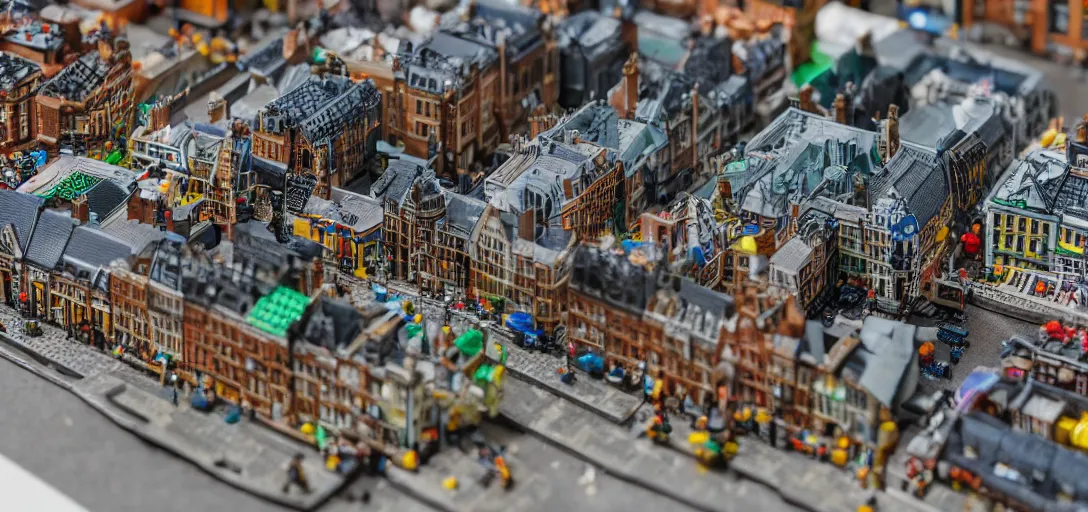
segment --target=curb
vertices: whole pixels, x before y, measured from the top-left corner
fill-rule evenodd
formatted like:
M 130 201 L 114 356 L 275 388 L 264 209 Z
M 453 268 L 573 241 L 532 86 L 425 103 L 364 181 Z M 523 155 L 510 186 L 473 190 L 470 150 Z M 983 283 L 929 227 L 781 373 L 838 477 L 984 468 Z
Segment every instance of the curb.
M 592 413 L 618 425 L 626 425 L 636 413 L 641 406 L 643 402 L 638 402 L 634 408 L 624 416 L 620 416 L 603 411 L 593 406 L 593 404 L 573 394 L 566 394 L 536 377 L 527 374 L 508 365 L 506 369 L 511 376 L 529 384 L 531 384 L 559 398 L 564 399 Z
M 417 491 L 408 484 L 400 481 L 398 476 L 392 476 L 390 472 L 403 471 L 398 468 L 389 467 L 386 471 L 384 475 L 385 480 L 396 490 L 408 496 L 438 512 L 456 512 L 456 510 L 442 503 L 438 500 L 422 492 Z
M 79 372 L 56 360 L 45 356 L 35 351 L 28 346 L 22 343 L 17 341 L 7 333 L 0 333 L 0 341 L 25 354 L 43 365 L 54 369 L 65 376 L 76 379 L 83 379 L 85 376 Z
M 239 490 L 271 503 L 300 511 L 313 511 L 324 505 L 334 496 L 342 492 L 355 478 L 346 478 L 329 492 L 309 503 L 300 503 L 280 495 L 251 487 L 225 468 L 193 458 L 183 451 L 142 430 L 136 421 L 125 419 L 115 412 L 103 406 L 78 389 L 73 384 L 47 372 L 0 346 L 0 357 L 5 359 L 65 390 L 74 395 L 90 407 L 123 429 L 133 434 L 144 441 L 170 453 L 179 459 L 187 462 L 220 481 Z M 123 390 L 123 384 L 107 392 L 107 401 Z M 41 355 L 36 353 L 34 359 L 43 359 L 50 362 L 47 366 L 55 363 Z M 147 421 L 146 416 L 137 412 L 134 417 Z M 14 344 L 5 335 L 0 337 L 9 345 Z M 78 373 L 67 369 L 82 378 Z
M 651 481 L 640 478 L 623 471 L 618 471 L 608 466 L 604 465 L 599 461 L 586 456 L 577 450 L 562 443 L 549 436 L 520 423 L 504 414 L 500 413 L 500 419 L 516 430 L 526 433 L 559 450 L 577 459 L 590 464 L 602 472 L 619 480 L 658 494 L 695 510 L 706 512 L 717 512 L 717 510 L 696 502 L 666 487 Z
M 1031 311 L 1023 308 L 1013 307 L 1008 305 L 993 298 L 983 296 L 977 293 L 972 293 L 968 300 L 970 304 L 995 313 L 1029 323 L 1040 324 L 1044 323 L 1050 319 L 1058 318 L 1065 315 L 1058 315 L 1056 311 L 1054 316 L 1048 316 L 1044 313 Z

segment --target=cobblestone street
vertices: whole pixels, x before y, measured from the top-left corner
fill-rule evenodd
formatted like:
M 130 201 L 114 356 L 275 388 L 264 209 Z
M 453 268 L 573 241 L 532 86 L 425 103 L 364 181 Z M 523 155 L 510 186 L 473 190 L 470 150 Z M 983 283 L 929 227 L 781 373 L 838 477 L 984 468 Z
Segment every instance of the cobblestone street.
M 7 326 L 8 336 L 4 339 L 12 344 L 23 347 L 49 360 L 55 364 L 59 364 L 85 377 L 91 377 L 105 373 L 109 373 L 129 384 L 148 391 L 157 392 L 161 389 L 155 379 L 148 374 L 131 366 L 96 348 L 69 337 L 64 330 L 45 322 L 40 323 L 43 332 L 43 336 L 33 337 L 25 335 L 23 327 L 23 318 L 13 309 L 0 305 L 0 322 Z
M 593 410 L 613 422 L 620 423 L 627 421 L 643 401 L 634 395 L 626 393 L 600 379 L 593 378 L 579 371 L 573 384 L 563 384 L 559 379 L 558 369 L 566 364 L 565 358 L 524 349 L 513 343 L 507 343 L 508 356 L 507 367 L 511 374 L 517 378 L 546 389 L 563 398 Z

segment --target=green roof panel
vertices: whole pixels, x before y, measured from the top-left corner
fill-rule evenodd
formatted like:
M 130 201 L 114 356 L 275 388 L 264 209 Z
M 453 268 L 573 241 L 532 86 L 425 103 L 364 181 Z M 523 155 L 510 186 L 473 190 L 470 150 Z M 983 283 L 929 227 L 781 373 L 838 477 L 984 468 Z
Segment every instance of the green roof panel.
M 307 296 L 295 290 L 281 286 L 275 289 L 269 294 L 259 299 L 246 319 L 249 324 L 263 331 L 276 336 L 285 336 L 287 329 L 301 317 L 310 300 Z

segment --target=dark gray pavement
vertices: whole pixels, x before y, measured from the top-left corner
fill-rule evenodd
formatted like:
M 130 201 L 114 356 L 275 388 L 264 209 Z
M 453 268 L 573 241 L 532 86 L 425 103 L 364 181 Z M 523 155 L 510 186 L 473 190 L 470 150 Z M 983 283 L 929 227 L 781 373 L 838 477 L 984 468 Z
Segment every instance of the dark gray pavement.
M 486 486 L 482 480 L 488 470 L 477 461 L 469 443 L 465 443 L 468 453 L 463 453 L 455 448 L 441 452 L 428 461 L 417 474 L 394 470 L 390 478 L 409 485 L 436 501 L 444 503 L 457 510 L 477 512 L 584 510 L 672 510 L 686 512 L 693 510 L 667 498 L 615 478 L 595 469 L 589 469 L 584 462 L 537 439 L 498 424 L 490 423 L 483 426 L 480 432 L 490 444 L 505 447 L 505 459 L 513 475 L 514 485 L 510 490 L 504 490 L 496 479 Z M 458 477 L 458 489 L 450 490 L 442 486 L 443 479 L 454 475 Z
M 967 310 L 968 316 L 967 320 L 968 338 L 971 344 L 964 352 L 959 364 L 952 366 L 952 378 L 948 380 L 922 379 L 922 384 L 925 389 L 943 389 L 954 390 L 962 383 L 964 378 L 977 367 L 1000 367 L 1001 342 L 1016 334 L 1034 336 L 1039 326 L 999 314 L 995 312 L 969 305 Z M 922 325 L 934 325 L 934 320 L 915 317 L 910 322 Z M 941 351 L 945 349 L 942 343 L 937 342 Z
M 0 437 L 0 452 L 93 512 L 132 511 L 187 512 L 195 510 L 245 512 L 269 512 L 290 510 L 259 499 L 224 484 L 188 463 L 130 434 L 68 392 L 4 359 L 0 359 L 0 431 L 8 434 Z M 372 505 L 364 510 L 414 511 L 430 509 L 394 490 L 386 483 L 370 479 L 361 481 L 349 491 L 356 496 L 365 488 L 372 489 Z M 343 512 L 362 509 L 360 504 L 336 498 L 322 508 L 322 512 Z

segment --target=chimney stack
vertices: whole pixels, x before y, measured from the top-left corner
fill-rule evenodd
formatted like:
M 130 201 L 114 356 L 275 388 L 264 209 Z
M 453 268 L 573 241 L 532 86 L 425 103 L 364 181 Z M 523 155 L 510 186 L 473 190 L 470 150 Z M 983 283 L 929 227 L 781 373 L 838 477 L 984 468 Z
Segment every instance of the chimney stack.
M 638 27 L 629 16 L 625 15 L 620 7 L 616 7 L 613 12 L 613 16 L 619 20 L 621 24 L 620 33 L 621 40 L 627 45 L 627 52 L 638 52 Z
M 90 216 L 88 200 L 86 195 L 81 195 L 72 200 L 72 216 L 81 224 L 85 224 L 89 222 Z
M 638 62 L 638 54 L 633 52 L 623 66 L 623 77 L 620 91 L 616 91 L 617 94 L 611 99 L 610 103 L 624 119 L 633 119 L 637 108 L 638 100 L 639 75 Z
M 898 127 L 898 106 L 893 104 L 889 106 L 888 117 L 886 124 L 886 130 L 885 134 L 887 143 L 887 159 L 890 160 L 898 151 L 900 147 L 900 141 Z
M 806 84 L 799 90 L 799 108 L 804 111 L 815 114 L 821 114 L 822 108 L 812 99 L 815 91 L 814 87 L 810 84 Z
M 226 99 L 222 97 L 217 93 L 213 91 L 210 96 L 210 100 L 208 104 L 208 113 L 210 122 L 214 124 L 215 123 L 226 118 L 228 113 L 228 107 Z
M 836 97 L 833 103 L 833 114 L 835 122 L 842 124 L 846 124 L 846 102 L 844 94 L 836 94 Z

